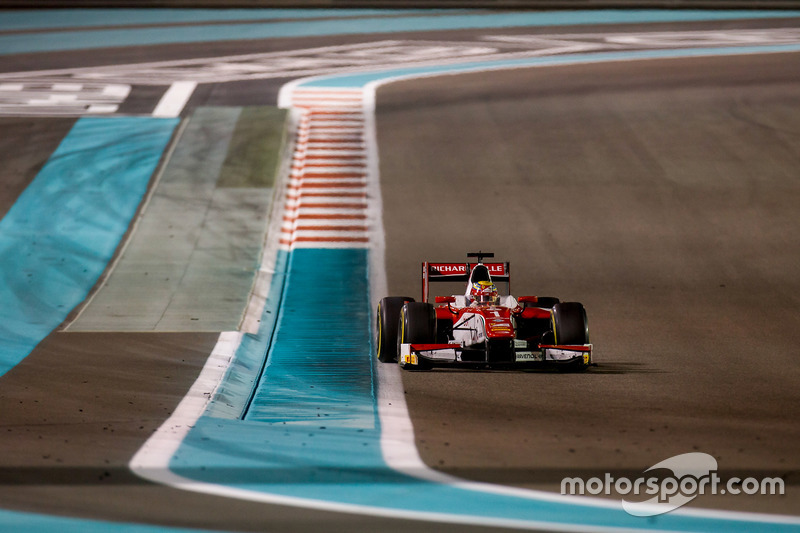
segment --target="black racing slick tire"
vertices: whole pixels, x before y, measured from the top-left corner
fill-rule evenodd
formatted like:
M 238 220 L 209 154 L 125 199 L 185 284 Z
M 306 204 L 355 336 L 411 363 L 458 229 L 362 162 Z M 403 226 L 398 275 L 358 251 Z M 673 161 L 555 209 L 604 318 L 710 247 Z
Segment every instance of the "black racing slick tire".
M 562 302 L 554 305 L 552 309 L 552 319 L 554 343 L 562 345 L 581 345 L 590 343 L 587 316 L 584 308 L 582 304 L 577 302 Z M 566 371 L 582 371 L 587 369 L 590 365 L 581 360 L 565 365 L 559 366 L 559 369 Z
M 403 305 L 398 323 L 397 353 L 399 357 L 401 344 L 431 344 L 436 342 L 436 317 L 434 305 L 424 302 L 408 302 Z M 420 359 L 416 365 L 406 364 L 402 367 L 407 370 L 425 370 L 430 369 L 430 364 Z
M 564 302 L 553 305 L 552 312 L 553 330 L 555 337 L 555 343 L 565 345 L 576 344 L 587 344 L 589 341 L 588 325 L 585 310 L 582 304 L 575 302 Z
M 399 320 L 403 305 L 407 302 L 414 302 L 414 299 L 409 297 L 385 297 L 379 303 L 377 313 L 377 330 L 376 353 L 378 360 L 382 362 L 396 362 L 397 358 L 397 340 Z

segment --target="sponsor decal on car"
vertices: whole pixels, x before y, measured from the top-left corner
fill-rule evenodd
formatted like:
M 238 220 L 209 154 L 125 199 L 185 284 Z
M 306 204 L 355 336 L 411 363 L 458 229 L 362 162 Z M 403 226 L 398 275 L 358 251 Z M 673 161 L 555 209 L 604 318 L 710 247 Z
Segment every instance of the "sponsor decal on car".
M 462 274 L 466 273 L 466 264 L 437 264 L 435 265 L 431 265 L 431 269 L 441 274 Z
M 539 362 L 544 361 L 544 357 L 541 352 L 525 351 L 517 351 L 516 354 L 516 362 L 523 362 L 530 361 Z
M 447 275 L 465 275 L 477 264 L 469 263 L 427 263 L 429 269 L 432 274 Z M 491 275 L 496 276 L 505 276 L 509 274 L 505 263 L 486 263 L 485 265 Z
M 404 363 L 407 364 L 415 365 L 418 363 L 417 356 L 414 354 L 406 354 L 404 357 Z

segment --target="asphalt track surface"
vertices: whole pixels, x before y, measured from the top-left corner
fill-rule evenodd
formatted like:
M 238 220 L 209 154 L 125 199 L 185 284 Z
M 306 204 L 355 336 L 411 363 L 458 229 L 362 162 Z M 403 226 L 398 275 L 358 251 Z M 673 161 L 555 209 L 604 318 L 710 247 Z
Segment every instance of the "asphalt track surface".
M 390 293 L 419 296 L 418 264 L 424 260 L 462 260 L 466 251 L 493 251 L 512 263 L 512 292 L 581 301 L 586 305 L 597 367 L 584 374 L 448 371 L 403 374 L 419 450 L 425 462 L 449 473 L 472 479 L 556 490 L 563 476 L 600 477 L 607 471 L 631 478 L 666 457 L 699 450 L 716 456 L 722 472 L 788 476 L 785 498 L 707 498 L 704 505 L 796 513 L 800 506 L 797 481 L 799 427 L 796 346 L 800 338 L 797 316 L 800 243 L 797 232 L 797 166 L 800 161 L 799 54 L 771 56 L 613 63 L 581 67 L 525 70 L 392 84 L 378 92 L 378 131 Z
M 510 71 L 398 83 L 379 90 L 377 111 L 390 292 L 417 295 L 420 260 L 457 260 L 473 249 L 491 250 L 512 263 L 515 294 L 552 295 L 586 304 L 598 366 L 585 374 L 438 371 L 403 375 L 420 454 L 430 466 L 471 479 L 556 490 L 563 475 L 636 474 L 668 456 L 700 450 L 718 457 L 721 474 L 786 475 L 787 497 L 698 498 L 704 506 L 798 514 L 798 432 L 798 290 L 800 251 L 796 217 L 800 188 L 796 180 L 800 159 L 800 55 L 780 55 L 635 62 Z M 424 524 L 257 504 L 188 493 L 147 483 L 128 472 L 127 462 L 146 438 L 169 415 L 198 374 L 217 338 L 214 333 L 56 333 L 0 380 L 0 428 L 9 438 L 0 440 L 2 508 L 55 514 L 209 529 L 297 531 L 425 530 Z M 3 183 L 0 212 L 5 212 L 72 123 L 67 119 L 3 119 Z M 273 103 L 279 82 L 202 88 L 189 105 Z M 35 56 L 44 63 L 83 64 L 82 54 Z M 173 46 L 162 49 L 170 57 L 201 53 L 197 47 Z M 145 50 L 111 50 L 112 61 L 145 56 Z M 6 70 L 32 60 L 29 56 L 2 60 Z M 429 529 L 463 531 L 466 527 L 436 524 Z M 103 53 L 93 52 L 85 62 L 102 61 Z

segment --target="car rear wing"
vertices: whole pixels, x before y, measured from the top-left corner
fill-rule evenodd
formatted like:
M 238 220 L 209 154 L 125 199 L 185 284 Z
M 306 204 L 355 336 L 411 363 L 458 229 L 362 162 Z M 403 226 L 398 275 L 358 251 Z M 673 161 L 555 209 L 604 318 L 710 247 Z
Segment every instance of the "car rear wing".
M 467 283 L 472 270 L 478 263 L 444 263 L 422 262 L 422 301 L 427 302 L 429 295 L 429 284 L 435 282 L 458 282 Z M 492 263 L 483 263 L 488 269 L 493 281 L 498 282 L 505 282 L 509 285 L 507 290 L 510 294 L 510 262 L 494 262 Z

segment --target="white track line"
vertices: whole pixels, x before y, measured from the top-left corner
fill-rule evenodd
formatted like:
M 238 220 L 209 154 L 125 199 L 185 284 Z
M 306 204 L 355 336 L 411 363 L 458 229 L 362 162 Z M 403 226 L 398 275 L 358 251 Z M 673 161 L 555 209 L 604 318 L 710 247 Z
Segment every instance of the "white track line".
M 179 116 L 197 86 L 197 82 L 191 81 L 179 81 L 173 83 L 163 96 L 152 113 L 152 117 L 167 118 L 173 118 Z
M 129 465 L 137 475 L 156 482 L 190 491 L 265 503 L 401 519 L 412 519 L 435 522 L 527 529 L 546 529 L 552 531 L 584 531 L 588 532 L 635 531 L 629 528 L 597 527 L 525 520 L 513 520 L 432 512 L 418 512 L 289 497 L 199 482 L 177 476 L 168 470 L 169 461 L 189 429 L 202 414 L 224 371 L 221 364 L 235 349 L 237 332 L 221 334 L 219 342 L 195 384 L 173 414 L 138 452 Z M 378 365 L 378 410 L 382 427 L 381 444 L 384 459 L 391 468 L 418 478 L 459 488 L 560 503 L 578 503 L 576 498 L 557 494 L 465 481 L 434 471 L 422 462 L 414 444 L 413 427 L 407 410 L 399 368 L 395 365 Z M 378 86 L 395 80 L 389 79 L 370 84 L 363 90 L 366 150 L 371 200 L 366 210 L 370 239 L 369 270 L 370 296 L 374 310 L 381 295 L 387 294 L 385 263 L 385 237 L 382 221 L 382 206 L 378 176 L 378 150 L 374 116 L 375 92 Z M 798 524 L 797 517 L 748 513 L 695 510 L 680 510 L 672 513 L 726 519 L 756 520 L 771 523 Z M 292 90 L 305 79 L 292 82 L 283 87 L 279 96 L 279 106 L 290 107 Z M 593 498 L 580 498 L 580 504 L 619 508 L 621 503 Z M 269 234 L 280 235 L 280 224 L 278 216 L 271 218 Z M 321 243 L 299 244 L 294 247 L 328 247 Z M 284 213 L 283 218 L 297 216 L 293 213 Z M 335 248 L 348 247 L 337 242 Z M 288 168 L 284 177 L 288 181 Z M 365 210 L 353 210 L 361 214 Z

